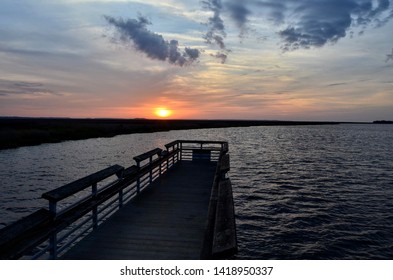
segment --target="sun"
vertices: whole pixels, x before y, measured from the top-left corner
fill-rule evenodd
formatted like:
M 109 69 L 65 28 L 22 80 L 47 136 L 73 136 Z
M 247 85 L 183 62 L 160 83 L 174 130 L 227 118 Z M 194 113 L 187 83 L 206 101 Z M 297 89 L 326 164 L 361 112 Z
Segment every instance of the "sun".
M 169 117 L 172 113 L 172 111 L 166 108 L 159 108 L 155 109 L 155 115 L 156 115 L 161 118 L 165 118 Z

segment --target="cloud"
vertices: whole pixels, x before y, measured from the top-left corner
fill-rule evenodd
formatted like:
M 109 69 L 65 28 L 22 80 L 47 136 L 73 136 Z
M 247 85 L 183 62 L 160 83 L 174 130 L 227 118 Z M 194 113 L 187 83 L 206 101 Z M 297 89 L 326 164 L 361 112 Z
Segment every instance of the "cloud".
M 59 94 L 54 91 L 47 88 L 46 88 L 44 84 L 35 82 L 17 81 L 8 80 L 0 79 L 0 96 L 21 95 L 57 95 Z
M 225 25 L 221 14 L 227 13 L 241 31 L 241 35 L 247 30 L 248 17 L 251 13 L 247 6 L 246 2 L 235 0 L 226 0 L 224 3 L 220 0 L 208 0 L 206 1 L 202 1 L 204 8 L 212 12 L 213 16 L 209 18 L 207 24 L 209 28 L 205 36 L 206 42 L 210 44 L 216 44 L 221 50 L 228 51 L 224 42 L 225 37 L 226 39 Z
M 361 27 L 365 28 L 373 24 L 378 27 L 387 22 L 390 16 L 386 16 L 385 13 L 390 7 L 390 0 L 379 0 L 374 3 L 367 0 L 324 0 L 316 1 L 308 0 L 298 1 L 298 4 L 293 6 L 291 16 L 296 19 L 283 30 L 278 33 L 283 40 L 283 44 L 282 48 L 285 50 L 293 50 L 301 48 L 321 47 L 328 43 L 335 43 L 340 39 L 345 37 L 352 27 Z M 293 2 L 288 0 L 287 3 Z
M 222 52 L 218 52 L 215 54 L 211 54 L 211 56 L 221 60 L 221 63 L 224 64 L 225 64 L 225 63 L 227 59 L 227 54 L 226 54 Z
M 240 29 L 241 29 L 243 33 L 245 29 L 245 27 L 248 21 L 248 17 L 251 13 L 251 11 L 246 7 L 244 2 L 236 0 L 231 0 L 230 2 L 226 4 L 226 6 L 229 12 L 231 17 Z
M 352 36 L 356 28 L 360 28 L 359 35 L 363 34 L 366 28 L 374 27 L 377 28 L 382 26 L 393 18 L 393 10 L 390 0 L 284 0 L 280 1 L 266 0 L 250 0 L 246 1 L 230 0 L 206 0 L 202 2 L 205 8 L 214 13 L 208 20 L 209 29 L 205 37 L 207 43 L 219 46 L 221 50 L 226 50 L 226 46 L 223 40 L 226 38 L 224 18 L 229 18 L 240 28 L 241 34 L 248 29 L 249 20 L 251 16 L 257 16 L 273 22 L 279 29 L 277 33 L 282 40 L 281 48 L 286 51 L 301 49 L 308 49 L 314 47 L 321 47 L 329 43 L 333 44 L 350 34 Z M 223 17 L 224 14 L 229 17 Z
M 328 42 L 336 42 L 341 38 L 346 36 L 346 33 L 352 22 L 351 15 L 351 11 L 356 8 L 356 6 L 353 1 L 341 0 L 324 0 L 320 1 L 302 1 L 303 3 L 295 10 L 299 15 L 299 20 L 294 24 L 289 26 L 284 30 L 280 31 L 279 34 L 284 41 L 284 49 L 288 50 L 292 49 L 316 47 L 320 47 L 324 45 Z
M 388 0 L 376 0 L 374 6 L 371 1 L 358 1 L 359 3 L 358 8 L 355 13 L 358 15 L 357 22 L 359 24 L 364 24 L 366 25 L 371 23 L 375 21 L 379 27 L 386 20 L 378 18 L 382 13 L 388 10 L 390 5 L 390 1 Z
M 332 87 L 344 85 L 345 85 L 349 84 L 344 82 L 342 83 L 336 83 L 328 84 L 327 87 Z
M 221 59 L 222 63 L 225 63 L 229 50 L 228 50 L 224 41 L 226 37 L 225 27 L 224 22 L 221 16 L 223 10 L 223 6 L 221 0 L 209 0 L 201 2 L 204 8 L 214 13 L 208 20 L 207 27 L 208 25 L 208 30 L 204 37 L 207 43 L 216 45 L 222 50 L 213 56 Z
M 189 48 L 186 47 L 183 52 L 179 48 L 179 44 L 177 40 L 172 40 L 168 41 L 164 39 L 162 35 L 153 32 L 147 29 L 146 26 L 152 23 L 147 18 L 140 16 L 136 19 L 129 19 L 125 20 L 121 18 L 116 19 L 110 16 L 104 16 L 105 20 L 111 25 L 115 27 L 120 36 L 120 42 L 127 45 L 132 42 L 135 49 L 145 54 L 150 58 L 156 60 L 167 61 L 172 64 L 180 66 L 186 66 L 191 64 L 199 58 L 201 52 L 197 49 Z
M 391 52 L 391 53 L 386 55 L 386 62 L 385 60 L 386 63 L 390 61 L 393 61 L 393 48 Z
M 255 0 L 251 2 L 253 3 L 255 7 L 260 8 L 261 8 L 263 13 L 266 14 L 267 18 L 268 19 L 273 21 L 274 23 L 279 24 L 283 23 L 285 18 L 285 13 L 287 9 L 287 1 L 265 0 Z
M 202 1 L 203 6 L 208 10 L 212 11 L 213 12 L 213 16 L 209 18 L 209 23 L 211 28 L 215 31 L 221 32 L 225 32 L 225 28 L 224 23 L 221 17 L 221 14 L 223 7 L 221 0 L 208 0 L 206 1 Z

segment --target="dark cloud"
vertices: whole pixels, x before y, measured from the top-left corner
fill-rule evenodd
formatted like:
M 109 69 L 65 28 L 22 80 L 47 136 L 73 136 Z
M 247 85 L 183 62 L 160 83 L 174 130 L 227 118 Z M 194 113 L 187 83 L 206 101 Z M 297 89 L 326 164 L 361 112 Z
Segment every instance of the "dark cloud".
M 226 44 L 226 20 L 232 20 L 240 30 L 240 37 L 246 32 L 255 30 L 249 27 L 251 16 L 264 18 L 276 24 L 278 30 L 278 34 L 282 40 L 281 47 L 284 51 L 290 51 L 298 49 L 306 49 L 325 46 L 327 44 L 333 44 L 345 37 L 353 37 L 356 31 L 360 35 L 364 33 L 367 28 L 379 28 L 393 18 L 393 12 L 391 0 L 284 0 L 280 1 L 270 0 L 249 0 L 245 1 L 231 0 L 201 0 L 203 8 L 212 13 L 206 22 L 207 30 L 203 37 L 207 44 L 216 46 L 219 50 L 210 56 L 220 59 L 222 63 L 225 63 L 230 52 Z M 188 48 L 180 49 L 177 40 L 166 41 L 161 35 L 148 30 L 147 26 L 151 24 L 149 20 L 141 16 L 136 19 L 117 19 L 109 16 L 105 16 L 106 21 L 116 29 L 120 35 L 120 41 L 125 44 L 132 44 L 135 49 L 144 53 L 150 58 L 165 61 L 180 66 L 189 65 L 200 57 L 200 50 Z
M 214 32 L 219 32 L 225 34 L 225 28 L 224 23 L 221 17 L 221 13 L 223 8 L 221 0 L 207 0 L 205 1 L 201 1 L 202 4 L 204 8 L 213 12 L 213 16 L 209 18 L 209 26 L 213 33 Z
M 356 7 L 355 3 L 353 1 L 341 0 L 323 0 L 319 1 L 302 1 L 302 4 L 295 9 L 295 13 L 299 13 L 299 20 L 294 26 L 290 26 L 278 33 L 284 41 L 284 49 L 288 50 L 292 49 L 316 47 L 320 47 L 329 42 L 336 42 L 341 38 L 346 36 L 348 28 L 350 27 L 352 22 L 351 13 Z
M 247 23 L 248 19 L 247 17 L 251 14 L 251 11 L 246 6 L 244 2 L 236 0 L 233 0 L 226 4 L 226 5 L 231 17 L 235 22 L 239 28 L 243 31 L 245 30 L 245 27 Z
M 387 22 L 388 18 L 382 14 L 389 10 L 390 4 L 390 0 L 379 0 L 374 3 L 370 0 L 324 0 L 316 1 L 308 0 L 298 1 L 293 8 L 292 16 L 297 19 L 283 30 L 278 33 L 284 41 L 283 50 L 292 50 L 301 48 L 320 47 L 328 43 L 335 43 L 340 39 L 346 37 L 352 27 L 359 26 L 365 28 L 373 24 L 378 27 Z M 287 0 L 287 3 L 292 2 L 296 2 Z
M 194 48 L 190 48 L 186 47 L 185 50 L 186 55 L 192 60 L 195 60 L 199 58 L 200 54 L 200 50 Z
M 223 10 L 223 6 L 221 0 L 208 0 L 201 2 L 204 8 L 212 12 L 214 14 L 208 20 L 207 27 L 208 25 L 208 30 L 204 37 L 204 38 L 208 44 L 213 44 L 217 46 L 222 50 L 215 55 L 211 55 L 220 59 L 221 59 L 222 63 L 225 63 L 229 50 L 228 50 L 224 41 L 226 37 L 225 27 L 224 22 L 221 16 Z
M 108 23 L 116 28 L 120 36 L 120 40 L 122 43 L 127 45 L 131 43 L 135 49 L 147 55 L 149 58 L 163 61 L 167 61 L 172 64 L 180 66 L 184 66 L 189 65 L 199 58 L 200 52 L 198 49 L 186 48 L 183 51 L 179 49 L 179 44 L 177 40 L 166 41 L 162 35 L 153 32 L 145 28 L 151 23 L 147 18 L 140 16 L 136 19 L 129 19 L 125 20 L 121 18 L 116 19 L 110 16 L 104 16 L 104 17 Z
M 388 0 L 377 0 L 374 5 L 373 5 L 372 1 L 358 1 L 358 7 L 354 12 L 354 13 L 357 17 L 357 23 L 360 24 L 366 24 L 366 25 L 374 21 L 380 24 L 377 25 L 380 25 L 383 20 L 379 19 L 378 16 L 389 9 L 390 5 L 390 1 Z
M 213 44 L 213 43 L 217 45 L 220 49 L 225 50 L 226 50 L 226 46 L 224 42 L 224 37 L 219 35 L 215 35 L 210 31 L 206 34 L 205 38 L 207 43 L 209 44 Z
M 327 87 L 332 87 L 344 85 L 347 85 L 349 83 L 331 83 L 333 84 L 328 84 Z
M 276 23 L 283 23 L 285 18 L 285 12 L 287 9 L 287 1 L 266 0 L 255 0 L 251 2 L 254 5 L 258 8 L 262 8 L 262 12 L 266 14 L 268 19 L 271 20 Z
M 390 61 L 393 61 L 393 49 L 392 49 L 391 53 L 386 55 L 386 63 Z
M 377 28 L 382 26 L 393 18 L 392 0 L 284 0 L 280 1 L 272 0 L 250 0 L 246 1 L 230 0 L 206 0 L 202 2 L 207 9 L 213 12 L 213 16 L 209 18 L 208 25 L 209 29 L 205 37 L 206 41 L 211 44 L 215 44 L 223 50 L 227 49 L 224 42 L 226 36 L 225 31 L 225 23 L 223 19 L 223 14 L 227 15 L 243 32 L 248 29 L 249 20 L 250 16 L 258 16 L 274 22 L 280 29 L 278 33 L 282 40 L 281 48 L 286 51 L 300 49 L 306 49 L 314 47 L 321 47 L 329 43 L 335 43 L 346 36 L 353 37 L 356 27 L 360 27 L 359 35 L 364 33 L 366 28 Z
M 18 81 L 6 80 L 0 79 L 0 96 L 21 95 L 41 95 L 43 94 L 58 95 L 56 92 L 45 87 L 45 85 L 41 83 L 33 82 Z
M 226 62 L 227 58 L 227 54 L 220 52 L 215 53 L 217 54 L 212 54 L 211 56 L 221 60 L 221 63 L 224 64 Z

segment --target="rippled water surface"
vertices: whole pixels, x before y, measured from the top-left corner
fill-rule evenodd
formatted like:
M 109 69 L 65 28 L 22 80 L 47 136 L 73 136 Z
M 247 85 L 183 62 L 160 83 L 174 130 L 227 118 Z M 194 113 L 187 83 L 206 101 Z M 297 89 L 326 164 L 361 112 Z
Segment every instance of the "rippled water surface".
M 42 193 L 113 164 L 119 164 L 127 167 L 133 164 L 133 156 L 163 145 L 175 139 L 227 140 L 230 144 L 231 166 L 230 176 L 233 186 L 239 247 L 238 259 L 393 259 L 393 125 L 338 125 L 334 126 L 292 126 L 235 128 L 174 131 L 146 134 L 137 134 L 45 145 L 0 151 L 0 180 L 1 186 L 0 209 L 0 222 L 2 227 L 42 206 L 46 207 L 45 201 L 39 199 Z

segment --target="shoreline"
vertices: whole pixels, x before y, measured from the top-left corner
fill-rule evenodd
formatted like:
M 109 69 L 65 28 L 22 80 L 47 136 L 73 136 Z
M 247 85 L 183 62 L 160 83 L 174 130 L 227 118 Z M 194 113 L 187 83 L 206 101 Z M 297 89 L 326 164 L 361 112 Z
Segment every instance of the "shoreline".
M 198 129 L 236 127 L 265 126 L 324 125 L 335 125 L 347 122 L 307 121 L 287 121 L 265 120 L 261 121 L 255 120 L 165 120 L 143 119 L 110 119 L 54 118 L 34 118 L 12 117 L 0 117 L 0 150 L 51 143 L 57 143 L 69 140 L 79 140 L 102 137 L 113 137 L 117 135 L 140 133 L 148 133 L 175 130 Z

